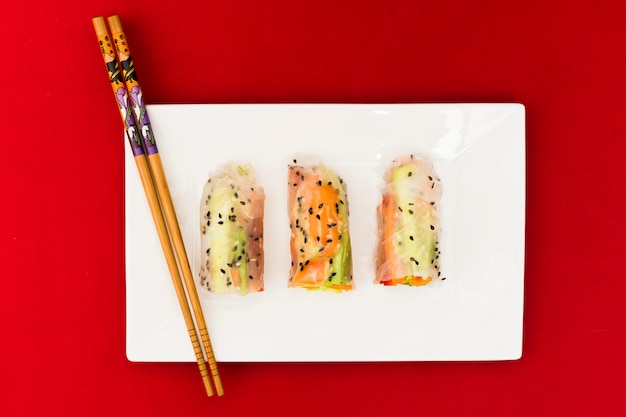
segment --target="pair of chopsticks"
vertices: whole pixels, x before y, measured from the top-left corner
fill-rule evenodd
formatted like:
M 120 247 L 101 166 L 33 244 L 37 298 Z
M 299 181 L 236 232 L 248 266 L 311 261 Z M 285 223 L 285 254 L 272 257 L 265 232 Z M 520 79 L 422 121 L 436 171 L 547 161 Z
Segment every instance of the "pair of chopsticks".
M 205 387 L 208 396 L 212 396 L 214 392 L 210 381 L 206 364 L 208 362 L 217 393 L 220 397 L 224 393 L 207 329 L 171 197 L 151 126 L 126 39 L 119 16 L 115 15 L 108 18 L 112 36 L 103 17 L 96 17 L 92 20 L 113 90 L 125 128 L 125 135 L 129 141 L 169 270 Z M 204 351 L 199 343 L 195 323 L 197 323 Z M 185 288 L 177 264 L 177 259 L 183 276 Z M 193 310 L 193 317 L 188 303 L 187 294 Z

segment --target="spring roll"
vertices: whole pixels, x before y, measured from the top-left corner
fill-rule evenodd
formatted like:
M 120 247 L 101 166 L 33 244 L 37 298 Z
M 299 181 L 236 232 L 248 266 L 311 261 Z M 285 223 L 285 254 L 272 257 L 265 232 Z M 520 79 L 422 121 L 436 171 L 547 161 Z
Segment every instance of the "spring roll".
M 409 155 L 395 160 L 385 174 L 385 186 L 382 193 L 382 201 L 377 210 L 378 224 L 378 243 L 376 259 L 376 272 L 375 283 L 392 286 L 398 285 L 419 286 L 427 284 L 440 275 L 440 243 L 441 229 L 439 211 L 439 203 L 442 193 L 442 187 L 440 179 L 434 170 L 432 163 L 427 158 Z
M 201 255 L 200 282 L 201 286 L 212 292 L 220 294 L 237 294 L 244 295 L 264 290 L 264 262 L 263 239 L 264 191 L 262 187 L 256 184 L 253 170 L 250 165 L 240 166 L 228 165 L 213 174 L 205 184 L 201 201 Z
M 291 257 L 291 268 L 289 276 L 289 287 L 297 287 L 312 290 L 331 290 L 339 292 L 353 289 L 352 258 L 348 219 L 349 214 L 346 184 L 336 173 L 321 164 L 299 164 L 295 158 L 289 167 L 288 178 L 288 207 L 291 235 L 290 241 Z

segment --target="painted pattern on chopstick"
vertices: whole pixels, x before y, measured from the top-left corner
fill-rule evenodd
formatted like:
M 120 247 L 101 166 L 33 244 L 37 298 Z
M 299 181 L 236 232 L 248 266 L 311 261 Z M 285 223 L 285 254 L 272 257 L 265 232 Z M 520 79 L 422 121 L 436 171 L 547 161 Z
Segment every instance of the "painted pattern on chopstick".
M 140 125 L 142 141 L 146 153 L 150 155 L 158 152 L 155 139 L 143 98 L 143 94 L 138 82 L 132 58 L 130 54 L 125 34 L 122 32 L 112 34 L 113 39 L 120 61 L 127 90 L 130 94 L 136 119 Z
M 134 114 L 130 109 L 128 96 L 114 51 L 108 34 L 103 34 L 97 36 L 103 58 L 106 66 L 113 91 L 115 95 L 118 106 L 126 128 L 124 134 L 130 144 L 134 157 L 145 153 L 140 142 L 138 129 Z

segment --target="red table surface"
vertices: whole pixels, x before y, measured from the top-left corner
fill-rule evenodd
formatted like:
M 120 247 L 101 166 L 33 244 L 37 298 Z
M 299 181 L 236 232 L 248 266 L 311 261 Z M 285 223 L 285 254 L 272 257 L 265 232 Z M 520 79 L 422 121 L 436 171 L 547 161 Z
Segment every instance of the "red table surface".
M 625 256 L 626 225 L 623 171 L 625 145 L 626 41 L 622 1 L 371 1 L 187 1 L 117 2 L 95 6 L 80 1 L 38 1 L 5 4 L 0 32 L 2 148 L 0 152 L 1 226 L 0 349 L 0 416 L 286 415 L 290 416 L 343 415 L 418 415 L 431 416 L 626 415 L 626 383 Z M 219 367 L 227 395 L 206 398 L 195 363 L 130 363 L 125 356 L 124 177 L 122 128 L 90 21 L 92 16 L 121 14 L 147 103 L 265 103 L 522 102 L 527 108 L 527 217 L 523 356 L 519 361 L 450 363 L 222 363 Z

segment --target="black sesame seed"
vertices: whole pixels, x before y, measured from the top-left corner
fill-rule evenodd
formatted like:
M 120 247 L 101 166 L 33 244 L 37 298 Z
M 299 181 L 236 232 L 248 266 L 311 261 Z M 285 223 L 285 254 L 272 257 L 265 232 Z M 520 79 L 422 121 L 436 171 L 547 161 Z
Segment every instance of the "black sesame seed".
M 255 237 L 254 240 L 254 241 L 258 241 L 259 239 L 259 237 Z
M 324 251 L 325 249 L 324 245 L 323 247 L 320 248 L 319 251 L 320 252 Z
M 413 210 L 408 210 L 409 214 L 412 215 L 414 214 Z
M 320 240 L 320 236 L 317 236 L 316 239 L 319 243 Z
M 210 249 L 209 247 L 206 251 L 206 254 L 209 255 L 210 253 Z
M 332 266 L 333 262 L 333 260 L 332 257 L 329 261 L 329 265 L 330 263 Z
M 332 184 L 331 180 L 330 182 L 329 180 L 327 185 L 331 186 Z
M 442 281 L 447 279 L 445 278 L 447 277 L 445 277 L 441 278 Z
M 410 177 L 414 174 L 410 171 L 409 170 L 408 177 Z
M 206 217 L 209 218 L 211 217 L 211 212 L 209 211 L 207 211 Z
M 236 251 L 238 247 L 236 244 L 232 249 L 232 251 Z
M 320 186 L 322 185 L 322 181 L 321 180 L 317 182 L 317 185 Z
M 323 207 L 323 203 L 322 203 L 318 205 L 318 209 L 321 209 Z
M 238 194 L 236 191 L 234 194 L 235 199 L 236 198 L 238 198 Z
M 302 248 L 300 248 L 300 252 L 303 253 L 306 251 Z
M 331 275 L 333 277 L 337 275 L 337 273 L 336 272 L 332 272 Z
M 435 227 L 432 225 L 430 225 L 430 229 L 433 230 L 435 230 Z
M 317 214 L 316 217 L 318 220 L 321 220 L 321 218 L 319 214 Z
M 326 243 L 332 243 L 332 239 L 328 239 L 327 238 Z
M 409 239 L 412 241 L 414 241 L 414 237 L 412 236 L 413 235 L 409 236 Z
M 309 260 L 305 260 L 307 261 L 303 264 L 305 265 L 308 265 L 309 264 Z
M 308 211 L 310 215 L 311 214 L 312 216 L 313 212 L 313 209 L 310 207 Z
M 297 185 L 297 183 L 293 183 L 293 186 L 296 187 Z
M 222 218 L 222 214 L 220 213 L 218 213 L 218 217 L 221 219 Z
M 222 225 L 225 223 L 222 221 L 218 221 L 218 224 Z
M 210 226 L 210 221 L 207 221 L 207 226 Z
M 428 176 L 429 180 L 431 180 L 432 182 L 433 178 L 432 176 Z
M 403 212 L 403 209 L 399 206 L 398 208 L 400 212 Z
M 298 162 L 297 161 L 296 159 L 293 159 L 293 162 L 294 164 Z
M 308 243 L 307 242 L 307 238 L 305 235 L 304 240 L 304 244 Z
M 338 236 L 338 240 L 341 240 L 342 239 L 342 235 L 341 234 Z
M 220 270 L 224 275 L 226 271 L 224 269 L 220 269 Z
M 252 280 L 254 279 L 252 275 L 249 275 L 249 279 Z

